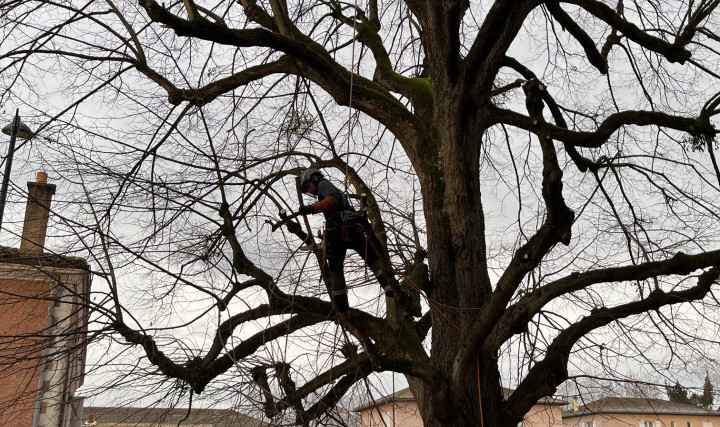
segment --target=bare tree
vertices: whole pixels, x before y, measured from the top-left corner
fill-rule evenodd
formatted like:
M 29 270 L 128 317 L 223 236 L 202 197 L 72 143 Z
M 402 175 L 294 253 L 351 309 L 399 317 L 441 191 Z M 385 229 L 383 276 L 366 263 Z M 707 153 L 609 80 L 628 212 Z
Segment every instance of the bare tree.
M 241 0 L 237 2 L 67 2 L 2 0 L 1 101 L 42 105 L 34 115 L 44 115 L 42 161 L 67 181 L 68 204 L 56 206 L 58 224 L 98 268 L 96 318 L 106 331 L 148 359 L 137 380 L 170 379 L 184 393 L 253 404 L 278 423 L 323 420 L 342 396 L 367 386 L 375 373 L 391 371 L 405 375 L 427 426 L 514 425 L 538 401 L 593 362 L 607 379 L 629 367 L 628 377 L 654 376 L 658 385 L 674 371 L 704 358 L 718 321 L 714 286 L 720 273 L 719 224 L 720 171 L 715 157 L 720 51 L 718 1 L 568 2 L 505 1 L 334 1 Z M 315 220 L 279 222 L 278 211 L 299 205 L 294 178 L 307 166 L 319 168 L 354 194 L 366 194 L 369 242 L 378 250 L 397 297 L 385 301 L 360 266 L 350 269 L 352 319 L 341 327 L 333 323 Z M 424 312 L 418 317 L 412 301 L 421 292 Z M 516 390 L 503 399 L 502 385 Z

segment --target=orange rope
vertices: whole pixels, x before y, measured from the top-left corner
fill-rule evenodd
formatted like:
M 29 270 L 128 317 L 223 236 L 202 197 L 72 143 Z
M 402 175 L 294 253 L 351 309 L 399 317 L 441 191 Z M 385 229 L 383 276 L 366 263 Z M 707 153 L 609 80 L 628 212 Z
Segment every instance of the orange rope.
M 367 262 L 368 250 L 368 238 L 366 235 L 365 244 L 365 255 L 364 259 L 365 263 L 365 279 L 367 282 L 368 278 L 368 266 Z
M 321 269 L 325 269 L 325 265 L 327 260 L 326 257 L 326 230 L 323 230 L 321 245 L 322 245 L 322 264 Z M 322 281 L 322 276 L 321 279 Z
M 483 413 L 482 408 L 482 396 L 480 380 L 480 375 L 479 356 L 476 355 L 476 359 L 477 381 L 478 391 L 479 401 L 480 417 L 481 423 L 481 427 L 484 427 Z
M 467 334 L 456 325 L 446 316 L 444 314 L 439 308 L 435 306 L 432 302 L 412 280 L 398 269 L 394 267 L 395 271 L 399 274 L 414 287 L 420 293 L 424 295 L 429 305 L 444 319 L 464 336 Z

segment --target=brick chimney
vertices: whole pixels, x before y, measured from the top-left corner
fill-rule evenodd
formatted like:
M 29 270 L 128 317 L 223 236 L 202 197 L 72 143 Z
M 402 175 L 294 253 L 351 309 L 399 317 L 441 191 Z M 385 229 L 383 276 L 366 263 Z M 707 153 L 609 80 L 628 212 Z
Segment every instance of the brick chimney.
M 37 252 L 43 252 L 46 237 L 51 201 L 56 189 L 56 185 L 47 183 L 47 174 L 44 172 L 37 172 L 36 182 L 28 182 L 28 197 L 27 201 L 20 248 L 22 250 Z

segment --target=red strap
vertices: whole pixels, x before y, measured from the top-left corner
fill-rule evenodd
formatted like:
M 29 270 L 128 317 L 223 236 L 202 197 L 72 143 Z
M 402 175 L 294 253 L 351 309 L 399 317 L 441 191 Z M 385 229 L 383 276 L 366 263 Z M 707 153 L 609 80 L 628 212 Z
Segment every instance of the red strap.
M 365 264 L 365 279 L 367 282 L 368 278 L 368 266 L 367 262 L 368 248 L 368 238 L 366 235 L 365 240 L 365 254 L 364 258 Z
M 341 231 L 341 235 L 342 239 L 346 242 L 350 242 L 350 239 L 346 220 L 343 220 L 342 225 Z

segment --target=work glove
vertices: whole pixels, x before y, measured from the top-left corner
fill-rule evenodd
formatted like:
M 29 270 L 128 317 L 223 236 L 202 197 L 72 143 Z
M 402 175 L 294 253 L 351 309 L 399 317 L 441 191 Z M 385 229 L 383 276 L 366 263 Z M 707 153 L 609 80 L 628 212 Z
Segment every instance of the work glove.
M 314 214 L 315 210 L 312 205 L 303 205 L 305 206 L 300 206 L 297 212 L 297 214 L 305 216 L 305 215 Z

